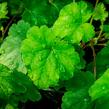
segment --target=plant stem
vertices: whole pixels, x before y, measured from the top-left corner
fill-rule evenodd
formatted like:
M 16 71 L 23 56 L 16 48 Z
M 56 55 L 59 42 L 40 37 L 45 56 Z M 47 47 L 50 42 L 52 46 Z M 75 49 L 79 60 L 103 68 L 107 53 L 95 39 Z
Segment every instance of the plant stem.
M 106 46 L 106 44 L 97 44 L 95 45 L 102 46 Z
M 93 53 L 93 65 L 94 77 L 96 80 L 96 55 L 94 46 L 91 44 L 91 48 Z
M 99 40 L 101 38 L 103 30 L 103 22 L 101 22 L 101 29 L 99 33 L 98 38 Z
M 49 3 L 56 8 L 59 13 L 59 8 L 57 7 L 55 3 L 53 3 L 53 0 L 49 0 Z
M 90 22 L 90 24 L 92 24 L 94 15 L 92 15 Z M 96 0 L 95 6 L 94 11 L 96 7 L 99 1 L 100 0 Z

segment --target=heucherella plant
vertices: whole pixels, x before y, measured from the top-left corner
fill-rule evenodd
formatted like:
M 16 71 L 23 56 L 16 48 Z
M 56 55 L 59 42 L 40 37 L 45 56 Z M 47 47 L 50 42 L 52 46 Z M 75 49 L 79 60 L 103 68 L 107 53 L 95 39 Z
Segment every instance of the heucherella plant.
M 34 0 L 30 2 L 29 0 L 20 0 L 12 1 L 4 0 L 0 5 L 0 25 L 1 29 L 0 46 L 0 109 L 26 109 L 26 107 L 20 107 L 20 104 L 25 103 L 30 100 L 30 101 L 37 102 L 42 98 L 43 100 L 43 93 L 41 97 L 41 92 L 45 92 L 49 99 L 52 95 L 46 93 L 53 92 L 61 93 L 62 97 L 62 103 L 60 103 L 60 107 L 57 107 L 57 109 L 109 109 L 109 95 L 108 97 L 109 89 L 109 31 L 108 0 L 97 0 L 93 2 L 93 4 L 91 0 L 44 0 Z

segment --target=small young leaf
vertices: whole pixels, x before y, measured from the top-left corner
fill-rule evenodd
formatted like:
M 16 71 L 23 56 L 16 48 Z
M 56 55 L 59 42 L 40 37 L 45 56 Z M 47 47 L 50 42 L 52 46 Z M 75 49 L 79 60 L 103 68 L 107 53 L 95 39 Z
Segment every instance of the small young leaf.
M 4 3 L 0 3 L 0 19 L 5 18 L 7 18 L 7 16 L 6 16 L 8 12 L 7 7 L 7 2 L 2 2 Z
M 103 3 L 99 3 L 96 7 L 94 12 L 93 15 L 94 20 L 96 20 L 105 21 L 108 16 L 108 12 L 107 12 L 105 7 Z

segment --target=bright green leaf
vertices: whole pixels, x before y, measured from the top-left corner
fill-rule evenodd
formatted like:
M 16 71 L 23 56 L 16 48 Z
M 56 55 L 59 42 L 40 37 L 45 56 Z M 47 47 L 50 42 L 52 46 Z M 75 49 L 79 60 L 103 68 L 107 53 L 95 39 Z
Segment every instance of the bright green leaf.
M 59 17 L 56 21 L 53 26 L 53 31 L 55 32 L 56 36 L 60 37 L 61 38 L 66 38 L 64 39 L 68 40 L 73 43 L 79 43 L 83 38 L 83 42 L 84 40 L 85 42 L 90 40 L 94 35 L 94 29 L 92 25 L 87 23 L 86 22 L 88 21 L 92 14 L 92 13 L 91 9 L 92 10 L 88 4 L 82 1 L 77 3 L 73 2 L 74 3 L 69 4 L 62 8 L 60 12 Z
M 105 7 L 103 3 L 99 3 L 96 7 L 94 12 L 93 15 L 94 20 L 98 20 L 105 21 L 108 16 L 108 12 L 107 12 Z
M 73 76 L 74 70 L 75 70 L 75 66 L 80 62 L 79 56 L 77 52 L 75 52 L 75 50 L 73 46 L 62 40 L 59 40 L 55 35 L 52 30 L 48 28 L 45 26 L 40 27 L 34 26 L 28 31 L 27 35 L 27 39 L 24 40 L 22 44 L 21 50 L 23 59 L 25 63 L 28 68 L 29 73 L 28 74 L 29 76 L 33 81 L 35 85 L 41 88 L 47 88 L 50 86 L 58 85 L 57 84 L 59 80 L 59 79 L 66 80 Z
M 94 28 L 91 24 L 87 23 L 83 23 L 85 24 L 81 25 L 81 28 L 83 32 L 83 36 L 82 39 L 84 42 L 88 42 L 90 39 L 94 37 L 95 33 Z
M 101 98 L 103 98 L 107 97 L 105 98 L 109 97 L 108 95 L 109 91 L 109 69 L 107 69 L 101 77 L 97 80 L 95 82 L 91 87 L 89 91 L 89 93 L 92 98 L 92 100 L 95 100 Z
M 2 2 L 4 3 L 0 3 L 0 19 L 4 18 L 8 18 L 6 16 L 8 12 L 7 7 L 7 2 Z

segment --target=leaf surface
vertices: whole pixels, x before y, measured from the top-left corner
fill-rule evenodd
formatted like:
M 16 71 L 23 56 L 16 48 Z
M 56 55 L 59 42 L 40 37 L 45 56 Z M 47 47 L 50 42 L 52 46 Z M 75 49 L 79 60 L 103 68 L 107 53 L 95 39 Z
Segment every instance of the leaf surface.
M 15 68 L 19 71 L 26 73 L 26 71 L 27 73 L 26 68 L 23 62 L 22 62 L 20 50 L 21 43 L 26 37 L 26 33 L 30 26 L 29 25 L 29 24 L 23 21 L 19 21 L 18 24 L 13 24 L 9 31 L 8 36 L 4 41 L 0 48 L 0 63 L 4 65 L 5 65 L 11 69 L 15 69 Z
M 96 7 L 94 13 L 93 14 L 93 18 L 96 20 L 105 21 L 108 16 L 108 12 L 107 12 L 104 4 L 103 3 L 99 3 Z
M 90 18 L 92 14 L 92 10 L 90 6 L 90 4 L 89 6 L 86 2 L 80 1 L 82 2 L 76 2 L 78 3 L 72 2 L 74 3 L 69 4 L 62 8 L 60 12 L 59 17 L 56 21 L 53 26 L 53 31 L 57 34 L 55 35 L 61 38 L 64 38 L 69 41 L 73 43 L 79 43 L 82 39 L 85 42 L 89 41 L 94 35 L 95 34 L 94 29 L 94 28 L 91 24 L 87 23 Z
M 109 80 L 108 82 L 109 78 L 109 69 L 107 69 L 101 77 L 97 80 L 95 82 L 91 87 L 89 91 L 89 93 L 92 98 L 92 100 L 95 100 L 101 98 L 108 98 L 109 96 L 108 97 L 109 89 Z
M 29 70 L 29 77 L 32 79 L 36 86 L 40 87 L 41 88 L 47 88 L 50 86 L 56 85 L 60 79 L 66 80 L 73 76 L 74 70 L 75 70 L 75 66 L 80 62 L 80 59 L 78 54 L 75 50 L 73 46 L 69 44 L 65 41 L 63 40 L 59 40 L 55 35 L 51 29 L 45 26 L 40 27 L 34 26 L 28 31 L 27 35 L 27 39 L 24 40 L 22 44 L 21 50 L 23 59 L 25 63 Z

